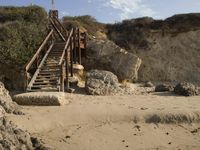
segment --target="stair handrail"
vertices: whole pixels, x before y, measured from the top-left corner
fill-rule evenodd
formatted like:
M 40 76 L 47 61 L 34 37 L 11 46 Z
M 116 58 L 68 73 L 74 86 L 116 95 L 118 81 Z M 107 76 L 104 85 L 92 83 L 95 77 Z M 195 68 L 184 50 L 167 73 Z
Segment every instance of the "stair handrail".
M 53 34 L 53 30 L 51 30 L 48 34 L 45 39 L 40 46 L 34 55 L 31 59 L 26 65 L 25 67 L 25 71 L 28 71 L 29 70 L 31 66 L 37 58 L 39 54 L 40 54 L 44 47 L 47 43 L 47 42 Z
M 65 46 L 63 50 L 63 52 L 58 65 L 59 65 L 60 69 L 60 82 L 59 80 L 60 86 L 60 91 L 64 91 L 65 90 L 64 81 L 65 76 L 64 78 L 64 76 L 65 74 L 63 70 L 65 64 L 66 77 L 67 79 L 65 80 L 68 80 L 68 71 L 69 73 L 68 66 L 68 59 L 69 61 L 68 54 L 68 50 L 71 43 L 72 42 L 71 39 L 73 35 L 74 31 L 74 29 L 72 28 L 67 39 Z
M 65 33 L 66 31 L 66 35 L 68 35 L 68 32 L 60 21 L 57 17 L 53 16 L 53 17 L 60 26 Z
M 65 40 L 67 40 L 69 32 L 68 34 L 68 32 L 64 27 L 62 23 L 60 21 L 56 16 L 50 16 L 50 20 L 53 22 L 53 26 L 54 24 L 59 31 L 60 31 L 63 36 L 64 36 Z
M 45 55 L 46 52 L 45 51 L 45 48 L 48 48 L 46 49 L 47 51 L 49 47 L 46 46 L 50 46 L 53 42 L 53 36 L 54 30 L 52 30 L 54 29 L 50 30 L 48 34 L 43 41 L 42 44 L 41 44 L 36 52 L 30 60 L 30 61 L 27 62 L 24 68 L 25 84 L 25 89 L 26 89 L 29 83 L 28 78 L 28 73 L 31 67 L 33 66 L 34 62 L 36 62 L 36 68 L 37 66 L 36 71 L 40 63 L 39 60 L 40 62 L 39 57 L 40 57 L 42 52 L 45 52 L 44 55 Z M 47 42 L 51 41 L 50 42 L 50 43 Z

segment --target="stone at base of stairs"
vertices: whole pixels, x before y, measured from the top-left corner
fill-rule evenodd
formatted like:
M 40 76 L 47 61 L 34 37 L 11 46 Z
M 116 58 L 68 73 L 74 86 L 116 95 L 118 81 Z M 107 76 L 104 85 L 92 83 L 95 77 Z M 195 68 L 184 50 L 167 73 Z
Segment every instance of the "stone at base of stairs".
M 29 106 L 31 105 L 38 106 L 60 106 L 68 104 L 70 99 L 70 96 L 66 96 L 66 94 L 61 92 L 30 92 L 32 93 L 27 93 L 16 95 L 12 99 L 20 105 L 25 105 Z
M 80 76 L 80 77 L 83 76 L 83 72 L 84 68 L 82 65 L 78 64 L 73 64 L 73 70 L 74 74 Z

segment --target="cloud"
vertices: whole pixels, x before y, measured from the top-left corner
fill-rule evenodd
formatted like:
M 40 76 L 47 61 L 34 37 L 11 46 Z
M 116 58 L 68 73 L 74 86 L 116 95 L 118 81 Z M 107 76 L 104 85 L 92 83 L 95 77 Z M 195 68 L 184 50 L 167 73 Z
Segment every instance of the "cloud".
M 69 13 L 65 11 L 61 11 L 61 14 L 62 16 L 69 15 Z
M 148 5 L 144 4 L 143 0 L 107 0 L 105 3 L 105 4 L 107 7 L 111 7 L 115 9 L 120 11 L 120 15 L 119 13 L 121 19 L 125 19 L 129 18 L 135 14 L 137 14 L 139 16 L 155 16 L 156 14 L 156 12 L 151 9 Z

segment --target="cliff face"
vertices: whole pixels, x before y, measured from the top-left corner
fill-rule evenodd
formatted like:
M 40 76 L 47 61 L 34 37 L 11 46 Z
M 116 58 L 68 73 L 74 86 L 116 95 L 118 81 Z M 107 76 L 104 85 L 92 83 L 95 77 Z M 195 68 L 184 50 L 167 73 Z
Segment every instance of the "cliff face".
M 109 39 L 114 41 L 118 45 L 139 56 L 143 61 L 142 65 L 139 71 L 139 80 L 142 81 L 186 81 L 195 82 L 200 84 L 200 14 L 185 14 L 181 15 L 176 15 L 163 21 L 161 20 L 154 20 L 151 18 L 142 18 L 130 20 L 127 20 L 117 24 L 107 26 L 108 32 L 107 34 Z

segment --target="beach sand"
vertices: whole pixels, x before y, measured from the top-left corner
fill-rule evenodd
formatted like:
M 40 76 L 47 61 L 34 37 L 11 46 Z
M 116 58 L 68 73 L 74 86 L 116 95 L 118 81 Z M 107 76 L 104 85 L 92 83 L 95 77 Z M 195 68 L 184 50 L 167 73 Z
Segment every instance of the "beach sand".
M 114 96 L 90 96 L 78 94 L 66 94 L 66 97 L 70 98 L 70 104 L 59 107 L 41 107 L 23 106 L 24 116 L 9 115 L 10 120 L 19 127 L 31 133 L 32 135 L 41 139 L 44 144 L 53 147 L 57 150 L 200 150 L 200 97 L 183 97 L 174 95 L 170 93 L 154 93 L 146 95 Z

